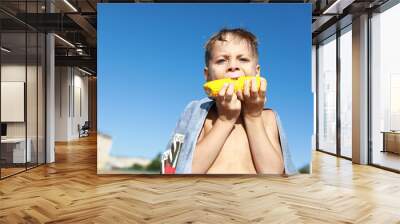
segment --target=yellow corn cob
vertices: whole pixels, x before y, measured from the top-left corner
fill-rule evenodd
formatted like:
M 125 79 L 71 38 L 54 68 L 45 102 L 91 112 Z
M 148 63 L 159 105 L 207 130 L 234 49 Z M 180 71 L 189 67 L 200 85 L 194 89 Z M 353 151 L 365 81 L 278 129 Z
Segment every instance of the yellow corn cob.
M 204 88 L 208 96 L 216 97 L 222 88 L 225 83 L 234 83 L 234 91 L 243 91 L 244 87 L 245 80 L 247 80 L 251 81 L 252 78 L 256 78 L 257 89 L 258 88 L 260 88 L 260 76 L 258 75 L 256 76 L 242 76 L 237 79 L 237 80 L 229 78 L 220 79 L 207 82 L 203 85 Z

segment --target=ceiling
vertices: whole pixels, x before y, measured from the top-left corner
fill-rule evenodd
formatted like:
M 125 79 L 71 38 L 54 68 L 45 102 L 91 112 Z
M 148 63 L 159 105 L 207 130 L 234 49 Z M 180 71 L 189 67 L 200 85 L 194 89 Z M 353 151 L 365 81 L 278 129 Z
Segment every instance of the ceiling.
M 48 0 L 46 6 L 46 0 L 29 0 L 25 1 L 11 0 L 0 0 L 0 13 L 1 29 L 4 34 L 2 43 L 10 43 L 8 47 L 15 48 L 15 52 L 22 51 L 19 53 L 23 54 L 25 40 L 22 36 L 26 29 L 30 32 L 55 32 L 58 36 L 55 40 L 56 65 L 67 66 L 79 66 L 96 73 L 96 66 L 97 49 L 96 45 L 97 37 L 97 3 L 135 3 L 152 2 L 156 3 L 189 2 L 177 0 L 162 1 L 138 0 Z M 242 1 L 233 1 L 234 2 L 271 3 L 312 3 L 312 31 L 313 43 L 317 43 L 320 39 L 336 30 L 331 28 L 335 25 L 338 20 L 347 21 L 343 18 L 356 15 L 358 13 L 373 9 L 383 4 L 386 0 L 252 0 Z M 36 47 L 35 43 L 29 43 L 27 48 L 28 54 Z M 211 0 L 204 0 L 200 2 L 219 2 Z M 351 24 L 351 19 L 347 18 Z M 67 43 L 61 39 L 63 39 L 70 43 Z
M 47 5 L 45 0 L 29 0 L 25 1 L 11 0 L 0 0 L 0 17 L 2 36 L 2 46 L 12 50 L 9 54 L 2 54 L 3 60 L 17 61 L 23 59 L 26 54 L 28 59 L 34 57 L 39 46 L 39 50 L 44 46 L 41 43 L 37 44 L 36 37 L 37 33 L 50 32 L 57 34 L 55 38 L 55 60 L 56 66 L 78 66 L 94 74 L 96 73 L 96 64 L 97 50 L 96 46 L 97 36 L 97 23 L 96 6 L 99 1 L 93 0 L 47 0 Z M 25 33 L 27 31 L 27 40 L 25 40 Z M 27 41 L 27 46 L 24 41 Z

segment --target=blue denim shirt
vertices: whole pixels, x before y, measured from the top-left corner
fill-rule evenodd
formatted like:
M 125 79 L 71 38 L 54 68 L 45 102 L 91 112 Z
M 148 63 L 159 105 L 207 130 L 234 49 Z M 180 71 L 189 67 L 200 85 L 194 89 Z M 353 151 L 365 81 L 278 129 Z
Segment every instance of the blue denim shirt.
M 177 123 L 176 127 L 172 133 L 170 140 L 166 148 L 166 152 L 170 149 L 175 135 L 185 136 L 183 142 L 176 165 L 176 174 L 192 174 L 192 165 L 193 155 L 198 138 L 210 108 L 214 105 L 215 101 L 207 97 L 200 100 L 193 101 L 188 104 Z M 280 137 L 281 147 L 283 155 L 285 174 L 290 175 L 297 174 L 298 172 L 292 161 L 286 137 L 278 114 L 274 111 L 276 117 L 277 125 Z

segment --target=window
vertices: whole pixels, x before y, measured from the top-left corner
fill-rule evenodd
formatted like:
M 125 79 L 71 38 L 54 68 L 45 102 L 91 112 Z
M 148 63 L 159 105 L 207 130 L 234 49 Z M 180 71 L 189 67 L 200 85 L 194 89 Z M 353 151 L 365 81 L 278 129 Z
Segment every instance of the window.
M 400 65 L 399 61 L 400 55 L 400 34 L 398 31 L 398 23 L 400 20 L 400 3 L 393 7 L 379 14 L 374 14 L 371 20 L 371 48 L 371 70 L 371 116 L 372 160 L 373 164 L 397 170 L 400 170 L 400 76 Z
M 335 34 L 319 45 L 318 50 L 318 98 L 318 149 L 321 150 L 332 153 L 336 153 L 336 35 Z
M 340 154 L 345 157 L 352 158 L 352 34 L 351 25 L 341 31 L 340 42 L 340 102 Z

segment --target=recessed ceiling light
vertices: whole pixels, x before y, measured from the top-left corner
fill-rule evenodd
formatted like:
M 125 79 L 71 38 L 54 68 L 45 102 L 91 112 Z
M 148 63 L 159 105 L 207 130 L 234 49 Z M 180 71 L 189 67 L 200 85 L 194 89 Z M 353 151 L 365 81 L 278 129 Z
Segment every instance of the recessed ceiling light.
M 342 14 L 344 9 L 354 2 L 356 0 L 337 0 L 327 8 L 322 14 L 326 15 L 327 14 Z
M 1 51 L 3 51 L 7 53 L 10 53 L 12 51 L 4 47 L 1 47 Z
M 64 1 L 73 11 L 78 12 L 78 10 L 69 2 L 67 1 L 69 0 L 64 0 Z
M 78 67 L 77 66 L 78 70 L 79 70 L 84 73 L 90 76 L 91 76 L 93 75 L 89 72 Z
M 56 34 L 53 35 L 68 45 L 74 48 L 75 48 L 75 45 L 74 45 L 65 39 L 60 36 Z

